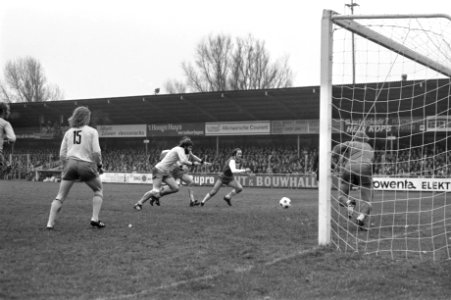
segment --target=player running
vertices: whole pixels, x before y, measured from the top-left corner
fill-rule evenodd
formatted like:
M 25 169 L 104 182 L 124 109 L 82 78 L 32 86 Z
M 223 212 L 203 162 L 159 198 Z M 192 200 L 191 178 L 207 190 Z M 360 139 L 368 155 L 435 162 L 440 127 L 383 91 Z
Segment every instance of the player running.
M 372 169 L 374 158 L 374 151 L 371 145 L 366 142 L 370 139 L 364 132 L 359 130 L 353 135 L 353 140 L 338 144 L 332 149 L 332 156 L 335 160 L 338 157 L 343 158 L 343 163 L 339 166 L 340 170 L 339 183 L 339 195 L 338 200 L 341 206 L 345 206 L 348 210 L 348 216 L 352 217 L 356 203 L 354 199 L 350 199 L 349 194 L 351 185 L 354 184 L 360 187 L 361 198 L 362 202 L 360 212 L 356 218 L 356 222 L 361 229 L 365 229 L 365 220 L 370 213 L 372 208 L 371 204 L 372 198 Z
M 183 137 L 179 143 L 179 145 L 169 150 L 155 166 L 152 170 L 153 189 L 144 194 L 138 202 L 133 205 L 134 209 L 138 210 L 142 210 L 142 206 L 146 201 L 150 199 L 150 204 L 160 205 L 159 200 L 162 197 L 169 194 L 175 193 L 179 191 L 179 185 L 174 177 L 174 172 L 178 171 L 185 166 L 192 166 L 204 164 L 204 161 L 192 154 L 193 143 L 189 137 Z M 192 178 L 187 174 L 181 174 L 186 175 L 185 179 L 192 182 Z M 192 157 L 194 161 L 189 161 L 188 156 Z M 189 200 L 194 202 L 194 196 Z M 162 184 L 166 184 L 164 188 Z
M 71 128 L 67 130 L 63 138 L 60 150 L 60 158 L 63 164 L 62 178 L 57 196 L 53 201 L 51 205 L 47 228 L 50 230 L 54 228 L 55 220 L 58 213 L 61 209 L 64 202 L 71 188 L 76 181 L 85 182 L 91 189 L 94 193 L 92 201 L 93 206 L 90 224 L 94 227 L 99 228 L 105 227 L 105 224 L 99 220 L 99 214 L 103 200 L 103 188 L 99 174 L 103 174 L 101 152 L 97 130 L 89 126 L 91 115 L 90 109 L 82 106 L 75 109 L 72 115 L 68 120 Z
M 200 205 L 199 201 L 195 199 L 194 194 L 192 187 L 194 183 L 192 175 L 188 174 L 190 168 L 185 165 L 180 165 L 174 169 L 171 174 L 174 178 L 179 186 L 179 188 L 182 182 L 187 186 L 190 202 L 189 206 L 191 207 L 195 206 Z M 191 151 L 188 155 L 188 159 L 197 161 L 206 166 L 212 165 L 210 163 L 206 162 L 201 159 L 195 155 Z M 160 191 L 160 195 L 161 193 L 166 194 L 165 189 L 169 189 L 168 185 L 163 185 Z M 163 159 L 170 150 L 163 150 L 160 157 L 160 160 Z
M 207 193 L 201 202 L 201 206 L 204 206 L 206 202 L 214 196 L 218 192 L 222 185 L 226 185 L 234 188 L 223 198 L 229 206 L 232 206 L 231 201 L 232 197 L 238 193 L 242 192 L 243 188 L 242 186 L 234 177 L 235 174 L 248 174 L 252 171 L 248 168 L 242 169 L 238 169 L 237 166 L 241 162 L 242 156 L 242 150 L 239 148 L 235 148 L 232 152 L 231 156 L 226 162 L 221 173 L 215 183 L 211 191 Z
M 4 143 L 14 143 L 16 140 L 16 136 L 14 132 L 13 128 L 10 123 L 6 120 L 9 116 L 10 112 L 10 108 L 8 104 L 0 101 L 0 177 L 8 173 L 11 169 L 11 165 L 7 163 L 3 153 L 3 147 Z

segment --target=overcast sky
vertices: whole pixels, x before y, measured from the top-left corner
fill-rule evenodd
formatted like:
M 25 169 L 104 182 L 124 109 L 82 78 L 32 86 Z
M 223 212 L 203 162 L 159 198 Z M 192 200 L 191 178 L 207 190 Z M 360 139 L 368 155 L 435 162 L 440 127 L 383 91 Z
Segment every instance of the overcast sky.
M 184 80 L 181 63 L 193 61 L 195 47 L 204 38 L 211 34 L 229 34 L 234 37 L 245 37 L 250 34 L 266 43 L 266 47 L 273 59 L 288 55 L 291 68 L 294 72 L 294 86 L 319 85 L 319 69 L 320 23 L 323 9 L 330 9 L 342 14 L 349 14 L 350 10 L 344 6 L 352 0 L 314 0 L 310 1 L 290 0 L 125 0 L 0 0 L 0 78 L 3 78 L 3 69 L 7 61 L 30 55 L 40 61 L 49 82 L 56 84 L 63 90 L 66 99 L 78 99 L 127 96 L 152 94 L 155 88 L 163 88 L 166 81 L 170 79 Z M 354 0 L 360 5 L 354 9 L 356 14 L 451 13 L 451 0 Z

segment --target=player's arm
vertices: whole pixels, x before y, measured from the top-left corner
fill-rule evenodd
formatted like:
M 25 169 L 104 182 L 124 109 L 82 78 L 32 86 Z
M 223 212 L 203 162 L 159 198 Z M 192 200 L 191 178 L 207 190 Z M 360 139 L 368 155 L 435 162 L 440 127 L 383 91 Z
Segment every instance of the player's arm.
M 10 123 L 8 122 L 7 122 L 4 128 L 5 136 L 7 141 L 12 143 L 16 141 L 16 136 L 12 127 Z
M 232 173 L 235 174 L 240 174 L 249 173 L 252 171 L 248 168 L 242 169 L 237 169 L 236 165 L 236 161 L 233 159 L 231 159 L 229 163 L 229 167 Z
M 205 160 L 200 158 L 192 153 L 191 151 L 189 154 L 193 161 L 197 161 L 199 164 L 208 166 L 212 164 L 208 162 L 205 162 Z
M 341 160 L 340 154 L 341 156 L 342 152 L 348 148 L 348 142 L 343 142 L 345 143 L 341 143 L 334 146 L 332 152 L 332 169 L 336 169 L 336 167 L 340 164 Z
M 196 161 L 191 161 L 189 160 L 187 155 L 185 155 L 184 150 L 183 148 L 177 147 L 176 150 L 179 160 L 178 160 L 181 165 L 192 166 L 199 165 L 200 163 Z

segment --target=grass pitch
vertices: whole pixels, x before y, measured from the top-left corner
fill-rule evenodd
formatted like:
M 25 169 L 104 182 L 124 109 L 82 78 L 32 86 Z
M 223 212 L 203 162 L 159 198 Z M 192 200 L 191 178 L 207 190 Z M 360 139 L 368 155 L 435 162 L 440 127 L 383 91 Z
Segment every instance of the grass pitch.
M 108 226 L 101 230 L 90 228 L 91 204 L 91 191 L 82 184 L 75 185 L 57 220 L 55 232 L 44 231 L 50 205 L 58 189 L 58 184 L 17 181 L 0 181 L 0 299 L 286 299 L 377 299 L 389 297 L 396 299 L 449 299 L 451 295 L 451 261 L 436 263 L 427 260 L 391 260 L 384 257 L 340 253 L 331 248 L 317 248 L 317 190 L 246 189 L 232 200 L 231 208 L 221 199 L 230 188 L 224 188 L 203 207 L 189 207 L 186 187 L 178 193 L 164 198 L 160 207 L 145 205 L 142 212 L 133 211 L 132 206 L 150 186 L 105 184 L 105 195 L 101 218 Z M 284 210 L 277 204 L 282 195 L 292 198 L 292 207 Z M 195 187 L 195 194 L 200 199 L 210 189 L 205 187 Z

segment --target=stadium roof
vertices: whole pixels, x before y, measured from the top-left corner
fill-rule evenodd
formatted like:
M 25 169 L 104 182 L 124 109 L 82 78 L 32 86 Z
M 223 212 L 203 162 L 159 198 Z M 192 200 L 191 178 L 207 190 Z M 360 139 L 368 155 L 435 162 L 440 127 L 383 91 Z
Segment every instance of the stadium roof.
M 12 113 L 10 120 L 13 125 L 19 127 L 32 127 L 40 124 L 44 115 L 45 120 L 66 120 L 71 114 L 74 108 L 78 106 L 88 106 L 93 113 L 93 119 L 99 124 L 141 124 L 164 123 L 185 123 L 231 121 L 268 120 L 311 119 L 319 119 L 319 91 L 318 87 L 291 88 L 256 90 L 179 94 L 146 95 L 125 97 L 72 100 L 28 103 L 12 103 L 11 108 Z
M 267 120 L 296 120 L 319 119 L 319 98 L 320 90 L 318 86 L 274 89 L 228 91 L 220 92 L 150 95 L 57 101 L 28 103 L 13 103 L 11 107 L 12 113 L 10 119 L 14 127 L 34 127 L 49 120 L 65 122 L 76 106 L 88 106 L 93 113 L 92 118 L 93 124 L 111 125 L 116 124 L 154 124 Z M 335 108 L 333 118 L 343 118 L 359 117 L 369 111 L 380 113 L 389 112 L 407 116 L 436 115 L 439 106 L 443 109 L 449 109 L 450 87 L 450 79 L 422 81 L 405 81 L 370 83 L 365 84 L 334 86 L 333 94 Z M 438 106 L 431 104 L 435 102 Z

